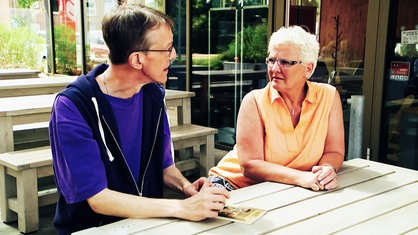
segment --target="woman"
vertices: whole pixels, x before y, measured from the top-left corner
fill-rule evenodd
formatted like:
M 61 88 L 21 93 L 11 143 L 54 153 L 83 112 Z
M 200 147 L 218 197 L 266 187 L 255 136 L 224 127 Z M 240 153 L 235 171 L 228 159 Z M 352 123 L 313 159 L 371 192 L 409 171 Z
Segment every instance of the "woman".
M 336 172 L 341 166 L 344 159 L 345 150 L 344 141 L 344 131 L 341 101 L 337 90 L 331 85 L 307 81 L 309 77 L 313 74 L 318 57 L 319 45 L 314 35 L 308 33 L 298 26 L 293 26 L 288 28 L 283 27 L 272 35 L 269 42 L 267 59 L 269 82 L 265 88 L 251 91 L 243 99 L 238 116 L 237 125 L 236 145 L 209 173 L 212 182 L 217 186 L 223 186 L 230 190 L 247 186 L 264 181 L 270 181 L 296 185 L 317 191 L 335 189 L 338 185 Z

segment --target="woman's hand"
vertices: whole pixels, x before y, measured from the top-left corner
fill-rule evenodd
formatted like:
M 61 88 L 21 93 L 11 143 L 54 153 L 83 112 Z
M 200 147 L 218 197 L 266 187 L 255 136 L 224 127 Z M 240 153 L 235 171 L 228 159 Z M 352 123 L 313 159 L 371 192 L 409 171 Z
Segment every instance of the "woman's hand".
M 325 165 L 318 166 L 314 166 L 312 169 L 312 173 L 316 175 L 317 175 L 317 185 L 319 189 L 317 190 L 329 190 L 338 187 L 337 175 L 336 171 L 333 167 L 333 166 L 325 164 Z
M 299 179 L 296 185 L 298 185 L 305 188 L 309 188 L 315 191 L 323 190 L 324 189 L 322 185 L 319 184 L 318 178 L 321 172 L 305 171 L 302 172 L 303 176 L 303 177 Z

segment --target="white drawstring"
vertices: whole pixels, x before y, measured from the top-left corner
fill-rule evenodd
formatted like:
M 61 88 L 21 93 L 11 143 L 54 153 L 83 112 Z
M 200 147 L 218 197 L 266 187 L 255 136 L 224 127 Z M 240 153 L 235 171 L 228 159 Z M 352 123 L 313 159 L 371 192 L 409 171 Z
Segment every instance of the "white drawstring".
M 96 112 L 98 119 L 98 124 L 100 133 L 103 141 L 106 148 L 107 153 L 109 157 L 109 161 L 113 162 L 114 158 L 112 154 L 108 148 L 106 142 L 105 135 L 104 137 L 104 132 L 102 124 L 100 120 L 98 104 L 96 98 L 94 97 L 92 97 L 92 101 L 94 104 Z
M 170 135 L 170 139 L 171 155 L 174 163 L 175 160 L 174 157 L 175 156 L 174 153 L 174 149 L 173 142 L 171 138 L 171 132 Z M 167 109 L 166 100 L 164 97 L 164 110 L 166 114 L 168 120 L 166 121 L 170 122 L 170 119 L 169 114 Z

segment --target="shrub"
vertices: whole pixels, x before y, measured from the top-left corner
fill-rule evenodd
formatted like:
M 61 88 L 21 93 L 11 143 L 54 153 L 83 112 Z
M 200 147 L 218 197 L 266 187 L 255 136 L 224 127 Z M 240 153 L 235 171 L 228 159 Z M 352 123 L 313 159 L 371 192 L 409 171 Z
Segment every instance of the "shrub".
M 40 53 L 45 45 L 45 41 L 44 38 L 38 35 L 32 30 L 26 26 L 22 26 L 11 28 L 0 23 L 0 67 L 3 68 L 19 68 L 36 69 L 40 69 L 42 65 L 42 55 Z
M 268 39 L 267 38 L 267 24 L 261 24 L 254 26 L 249 26 L 243 30 L 243 34 L 244 38 L 243 39 L 243 55 L 242 62 L 251 63 L 255 63 L 264 62 L 267 52 Z M 228 50 L 221 54 L 221 59 L 228 61 L 234 61 L 235 56 L 240 57 L 241 51 L 241 33 L 238 33 L 237 37 L 238 43 L 237 55 L 235 55 L 235 40 L 230 43 L 228 47 Z
M 76 48 L 76 36 L 74 31 L 71 27 L 64 25 L 59 25 L 54 27 L 55 46 L 56 62 L 56 73 L 61 74 L 67 74 L 72 75 L 74 74 L 73 70 L 77 67 Z

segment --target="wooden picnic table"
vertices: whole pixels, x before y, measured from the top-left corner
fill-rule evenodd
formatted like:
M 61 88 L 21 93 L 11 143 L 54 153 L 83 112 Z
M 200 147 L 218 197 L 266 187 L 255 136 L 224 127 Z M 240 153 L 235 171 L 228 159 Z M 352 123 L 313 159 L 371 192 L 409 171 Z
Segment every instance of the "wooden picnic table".
M 125 219 L 114 223 L 77 232 L 76 235 L 115 234 L 237 234 L 243 235 L 248 234 L 374 234 L 418 234 L 417 214 L 418 210 L 418 171 L 408 169 L 358 158 L 343 162 L 343 166 L 338 174 L 339 188 L 328 191 L 314 191 L 300 187 L 278 183 L 268 182 L 258 184 L 231 192 L 230 203 L 265 209 L 267 213 L 252 224 L 247 224 L 227 221 L 219 219 L 208 219 L 198 222 L 194 222 L 171 218 L 139 219 Z
M 14 79 L 0 80 L 0 97 L 6 97 L 23 96 L 32 95 L 51 94 L 56 93 L 65 88 L 65 86 L 75 80 L 77 78 L 74 76 L 65 76 L 61 77 L 54 77 L 36 78 Z
M 13 130 L 13 125 L 44 122 L 49 121 L 52 107 L 56 94 L 49 94 L 45 95 L 22 96 L 14 97 L 8 97 L 0 98 L 0 153 L 12 151 L 14 150 Z M 194 96 L 194 92 L 166 90 L 166 100 L 167 106 L 176 108 L 177 117 L 176 124 L 179 125 L 191 123 L 191 111 L 190 98 Z

